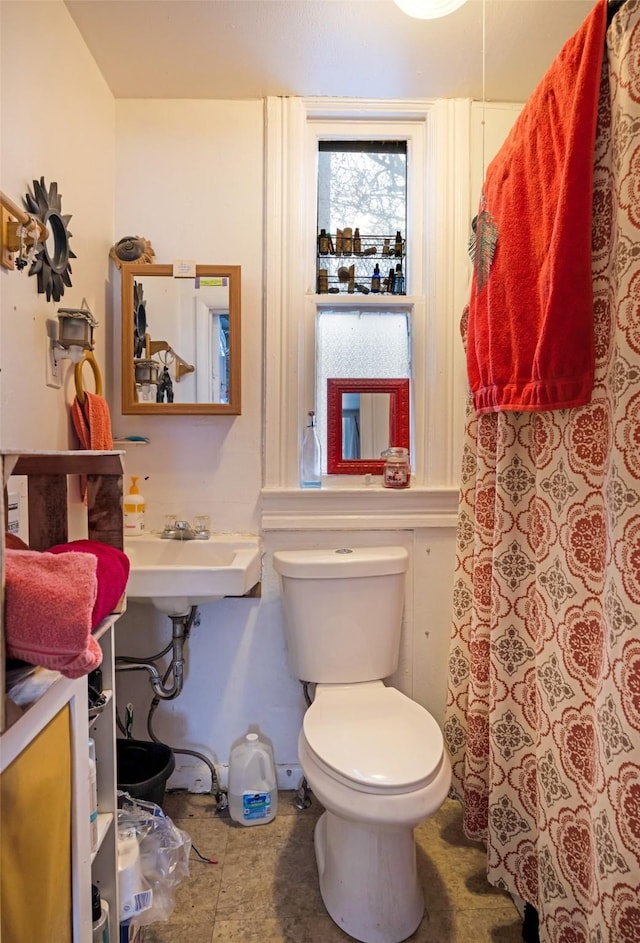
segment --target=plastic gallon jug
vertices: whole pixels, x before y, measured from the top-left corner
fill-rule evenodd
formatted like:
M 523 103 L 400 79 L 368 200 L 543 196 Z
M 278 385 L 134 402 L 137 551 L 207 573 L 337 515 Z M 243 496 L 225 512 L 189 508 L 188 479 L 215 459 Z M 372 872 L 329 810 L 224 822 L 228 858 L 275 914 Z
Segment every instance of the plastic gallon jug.
M 242 742 L 233 748 L 230 755 L 228 796 L 230 817 L 235 821 L 246 826 L 265 824 L 276 818 L 278 796 L 275 767 L 272 749 L 254 733 L 248 733 Z

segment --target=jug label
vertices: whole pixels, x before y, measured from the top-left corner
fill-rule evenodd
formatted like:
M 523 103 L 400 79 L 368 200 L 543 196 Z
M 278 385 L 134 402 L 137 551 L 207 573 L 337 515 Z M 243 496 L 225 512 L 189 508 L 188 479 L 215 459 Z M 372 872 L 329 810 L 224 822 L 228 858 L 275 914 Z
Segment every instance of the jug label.
M 243 819 L 248 820 L 265 818 L 271 814 L 271 792 L 261 792 L 257 793 L 246 791 L 243 794 Z

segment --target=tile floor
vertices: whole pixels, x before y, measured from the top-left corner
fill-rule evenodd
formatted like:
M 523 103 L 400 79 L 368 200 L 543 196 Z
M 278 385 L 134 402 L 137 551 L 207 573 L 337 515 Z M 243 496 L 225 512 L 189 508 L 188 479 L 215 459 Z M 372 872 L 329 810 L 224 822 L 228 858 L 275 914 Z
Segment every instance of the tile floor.
M 213 797 L 174 792 L 165 796 L 164 811 L 178 826 L 186 831 L 201 854 L 217 859 L 218 864 L 205 864 L 192 853 L 189 876 L 176 889 L 176 905 L 170 920 L 144 928 L 142 943 L 348 943 L 353 940 L 335 925 L 324 909 L 318 886 L 313 845 L 313 826 L 322 810 L 315 798 L 311 808 L 300 813 L 293 805 L 294 792 L 280 792 L 277 818 L 264 826 L 244 827 L 235 823 L 227 815 L 216 817 Z M 438 813 L 416 829 L 419 874 L 425 892 L 426 908 L 422 924 L 410 938 L 411 943 L 521 943 L 521 919 L 510 897 L 489 885 L 485 879 L 483 847 L 463 837 L 460 806 L 455 800 L 447 800 Z

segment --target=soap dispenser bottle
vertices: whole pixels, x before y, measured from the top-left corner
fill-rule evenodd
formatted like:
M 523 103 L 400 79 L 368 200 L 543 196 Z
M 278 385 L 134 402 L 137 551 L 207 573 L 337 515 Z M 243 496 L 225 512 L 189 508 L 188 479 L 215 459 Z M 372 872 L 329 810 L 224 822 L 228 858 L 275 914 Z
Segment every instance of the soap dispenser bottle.
M 137 486 L 138 477 L 132 476 L 129 494 L 124 497 L 124 536 L 136 536 L 145 533 L 145 501 Z
M 316 427 L 315 411 L 308 411 L 308 422 L 302 443 L 300 467 L 300 482 L 302 488 L 321 488 L 321 449 Z

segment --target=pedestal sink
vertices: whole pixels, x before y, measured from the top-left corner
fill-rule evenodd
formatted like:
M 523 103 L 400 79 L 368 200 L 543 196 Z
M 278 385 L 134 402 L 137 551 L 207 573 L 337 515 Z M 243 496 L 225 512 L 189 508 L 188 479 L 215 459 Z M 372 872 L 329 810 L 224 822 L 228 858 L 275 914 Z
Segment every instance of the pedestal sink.
M 124 550 L 129 558 L 131 565 L 126 594 L 130 601 L 152 604 L 158 610 L 170 616 L 188 613 L 192 606 L 217 600 L 226 596 L 244 596 L 261 580 L 261 556 L 258 536 L 247 535 L 215 535 L 206 540 L 164 540 L 157 533 L 125 538 Z

